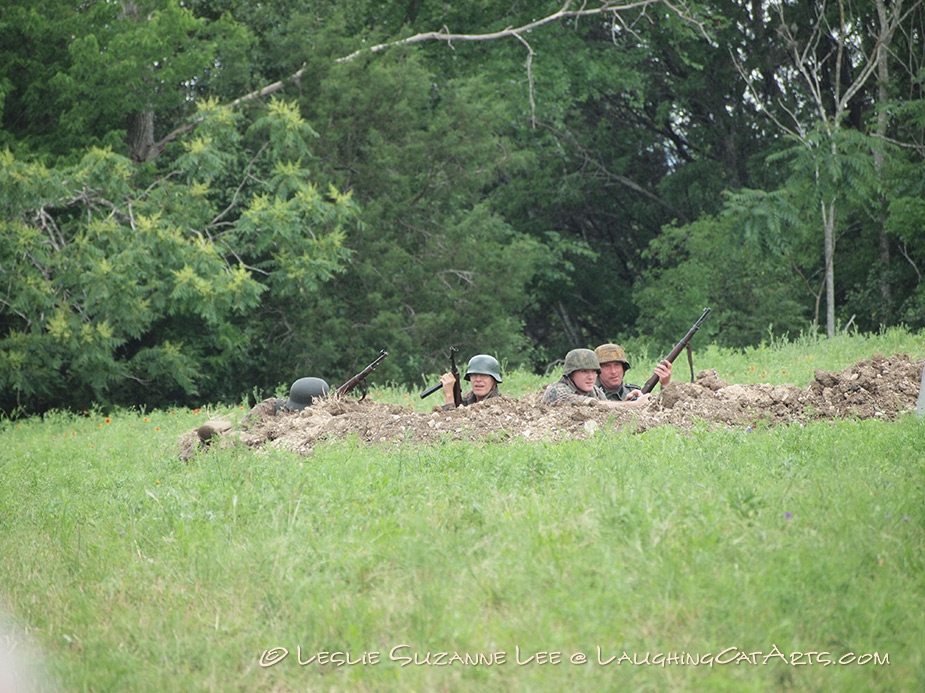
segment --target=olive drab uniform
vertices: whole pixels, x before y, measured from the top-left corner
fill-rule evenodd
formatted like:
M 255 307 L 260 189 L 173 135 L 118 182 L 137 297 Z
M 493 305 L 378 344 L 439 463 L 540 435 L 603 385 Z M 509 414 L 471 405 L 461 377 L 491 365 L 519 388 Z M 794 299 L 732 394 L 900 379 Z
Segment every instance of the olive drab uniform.
M 463 394 L 461 399 L 460 406 L 464 407 L 469 406 L 477 402 L 487 400 L 501 395 L 497 385 L 479 401 L 472 390 L 469 391 Z M 441 405 L 440 409 L 454 409 L 455 407 L 452 403 Z
M 601 387 L 606 399 L 613 401 L 625 401 L 630 392 L 634 390 L 641 390 L 641 386 L 622 383 L 620 387 L 617 390 L 613 391 L 608 390 L 602 386 Z

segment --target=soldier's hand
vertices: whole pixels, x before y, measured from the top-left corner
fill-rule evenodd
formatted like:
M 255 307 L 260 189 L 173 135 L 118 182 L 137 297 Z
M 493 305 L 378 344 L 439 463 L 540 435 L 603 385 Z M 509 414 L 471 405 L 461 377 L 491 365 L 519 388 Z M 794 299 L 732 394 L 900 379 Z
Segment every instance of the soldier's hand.
M 453 374 L 448 372 L 441 376 L 441 382 L 446 404 L 452 404 L 455 402 L 453 392 L 456 380 Z
M 642 394 L 641 391 L 634 391 L 639 392 L 638 396 L 631 399 L 629 398 L 623 403 L 627 406 L 632 407 L 638 407 L 646 405 L 650 401 L 651 397 L 651 393 Z
M 659 376 L 659 381 L 662 387 L 667 386 L 670 382 L 672 370 L 672 364 L 666 360 L 662 360 L 656 367 L 654 373 Z

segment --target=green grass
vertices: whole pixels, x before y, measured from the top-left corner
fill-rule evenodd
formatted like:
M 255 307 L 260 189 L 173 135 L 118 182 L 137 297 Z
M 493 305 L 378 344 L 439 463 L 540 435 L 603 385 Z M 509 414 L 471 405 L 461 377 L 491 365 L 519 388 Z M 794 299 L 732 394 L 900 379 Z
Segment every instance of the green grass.
M 0 422 L 0 605 L 40 647 L 43 671 L 66 691 L 421 691 L 648 690 L 663 691 L 918 690 L 925 673 L 925 420 L 910 414 L 896 421 L 841 421 L 754 431 L 653 429 L 638 435 L 615 433 L 567 443 L 449 443 L 428 447 L 368 448 L 353 440 L 319 446 L 309 459 L 278 451 L 217 450 L 185 464 L 176 460 L 176 437 L 209 417 L 205 411 L 117 412 Z M 715 350 L 717 371 L 778 362 L 795 372 L 805 351 L 795 348 L 787 361 L 780 347 L 731 356 Z M 401 665 L 428 653 L 503 654 L 504 664 Z M 793 665 L 780 658 L 814 650 L 833 662 L 847 654 L 889 656 L 889 664 Z M 840 357 L 813 348 L 821 367 L 837 371 L 881 346 L 855 343 L 855 352 Z M 319 652 L 349 652 L 354 664 L 299 664 Z M 537 386 L 533 376 L 514 374 L 510 390 Z M 558 665 L 527 659 L 539 652 L 560 652 Z M 721 652 L 729 663 L 693 664 L 694 658 Z M 392 389 L 372 396 L 401 402 L 408 393 Z M 624 653 L 652 663 L 638 666 L 620 660 Z M 589 663 L 571 662 L 582 652 Z

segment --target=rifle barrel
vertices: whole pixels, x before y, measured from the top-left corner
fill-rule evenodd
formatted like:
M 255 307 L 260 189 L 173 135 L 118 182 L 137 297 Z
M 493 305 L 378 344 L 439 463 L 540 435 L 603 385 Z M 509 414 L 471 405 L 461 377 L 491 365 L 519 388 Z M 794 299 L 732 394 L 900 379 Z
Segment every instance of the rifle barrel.
M 428 388 L 419 394 L 421 399 L 422 399 L 432 394 L 438 390 L 442 388 L 442 382 L 434 385 Z
M 688 345 L 693 336 L 700 328 L 710 311 L 710 307 L 705 307 L 701 315 L 684 337 L 675 346 L 663 360 L 668 360 L 672 364 L 677 357 Z M 653 374 L 646 382 L 641 390 L 644 395 L 651 392 L 659 381 L 658 374 Z
M 352 377 L 335 391 L 335 396 L 342 396 L 347 394 L 351 391 L 361 382 L 388 356 L 388 352 L 382 348 L 378 357 L 360 372 Z

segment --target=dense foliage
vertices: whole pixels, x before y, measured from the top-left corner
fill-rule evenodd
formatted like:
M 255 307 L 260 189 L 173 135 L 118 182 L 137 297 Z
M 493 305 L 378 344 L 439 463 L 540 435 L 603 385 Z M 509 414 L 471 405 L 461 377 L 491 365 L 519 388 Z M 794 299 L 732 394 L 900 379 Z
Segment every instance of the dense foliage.
M 302 0 L 257 4 L 240 0 L 148 0 L 128 1 L 10 0 L 0 12 L 0 154 L 0 411 L 241 398 L 309 374 L 340 382 L 388 347 L 379 377 L 409 383 L 445 367 L 447 346 L 542 370 L 570 348 L 645 334 L 668 348 L 707 304 L 714 310 L 703 336 L 732 347 L 756 344 L 772 325 L 777 333 L 925 324 L 925 165 L 925 103 L 922 92 L 923 7 L 917 1 L 756 5 L 735 1 L 629 6 L 483 0 L 474 3 Z M 373 51 L 369 48 L 440 29 L 463 35 L 449 42 L 439 36 Z M 513 33 L 562 9 L 572 14 Z

